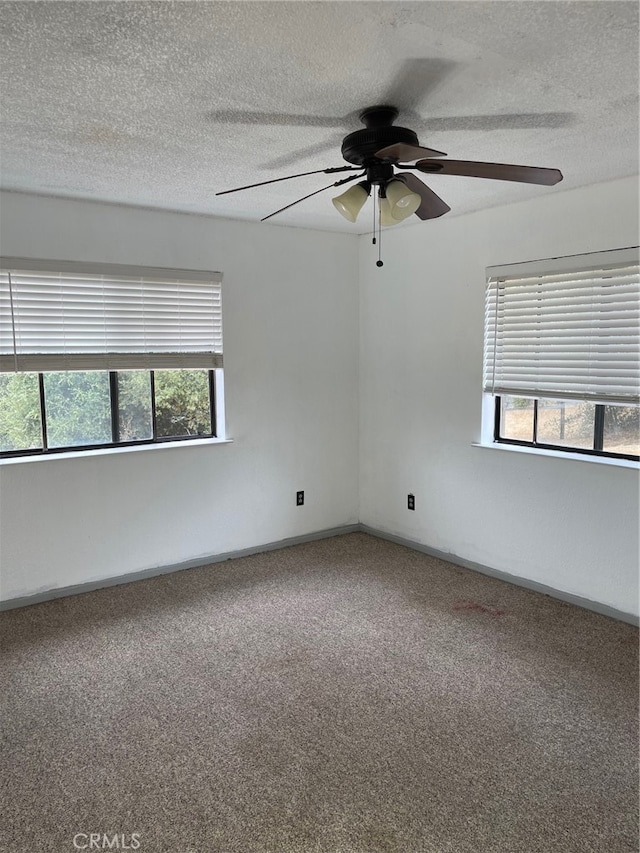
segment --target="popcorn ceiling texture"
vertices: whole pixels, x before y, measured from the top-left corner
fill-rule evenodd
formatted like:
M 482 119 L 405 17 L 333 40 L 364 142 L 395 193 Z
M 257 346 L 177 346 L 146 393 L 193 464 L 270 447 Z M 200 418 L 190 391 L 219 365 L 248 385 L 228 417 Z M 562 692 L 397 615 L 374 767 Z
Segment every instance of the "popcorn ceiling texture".
M 560 168 L 566 179 L 556 188 L 433 175 L 430 185 L 453 209 L 448 216 L 638 173 L 638 5 L 613 2 L 282 2 L 2 2 L 0 19 L 1 77 L 0 180 L 3 189 L 107 201 L 254 220 L 332 181 L 330 176 L 318 175 L 216 198 L 215 191 L 300 172 L 342 165 L 341 137 L 360 127 L 358 111 L 374 103 L 391 102 L 402 110 L 398 123 L 416 130 L 422 143 L 447 152 L 451 158 L 512 162 Z M 273 223 L 337 230 L 367 231 L 371 222 L 366 214 L 353 226 L 336 215 L 327 191 L 274 218 Z

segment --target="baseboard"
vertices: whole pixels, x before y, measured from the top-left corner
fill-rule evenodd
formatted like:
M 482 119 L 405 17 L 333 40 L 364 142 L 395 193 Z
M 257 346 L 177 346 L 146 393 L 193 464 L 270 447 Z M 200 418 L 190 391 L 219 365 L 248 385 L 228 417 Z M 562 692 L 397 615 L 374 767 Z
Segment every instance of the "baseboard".
M 278 549 L 359 531 L 361 526 L 357 523 L 288 538 L 273 542 L 225 553 L 201 557 L 171 565 L 150 568 L 126 574 L 69 586 L 45 590 L 32 594 L 0 601 L 0 612 L 41 603 L 58 598 L 84 593 L 100 589 L 129 583 L 171 573 L 200 567 Z
M 359 524 L 359 530 L 366 533 L 429 555 L 439 559 L 530 590 L 535 591 L 614 619 L 637 626 L 640 624 L 640 619 L 637 615 L 624 612 L 605 604 L 554 588 L 538 582 L 510 574 L 432 547 L 362 524 Z
M 265 552 L 354 532 L 362 532 L 398 544 L 439 559 L 524 588 L 529 589 L 623 622 L 638 626 L 640 619 L 637 615 L 624 612 L 613 607 L 524 578 L 516 576 L 391 533 L 359 523 L 355 523 L 221 554 L 206 556 L 166 566 L 154 567 L 131 573 L 70 586 L 45 590 L 29 595 L 0 601 L 0 612 L 44 602 L 58 598 L 79 594 L 113 586 L 125 584 L 166 574 L 200 567 Z

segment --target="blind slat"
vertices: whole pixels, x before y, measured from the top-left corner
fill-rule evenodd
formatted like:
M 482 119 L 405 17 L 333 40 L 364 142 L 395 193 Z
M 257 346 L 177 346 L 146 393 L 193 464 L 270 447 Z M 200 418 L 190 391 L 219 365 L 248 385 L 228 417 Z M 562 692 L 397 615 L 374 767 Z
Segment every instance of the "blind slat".
M 89 266 L 38 261 L 26 262 L 24 267 L 3 266 L 0 272 L 0 371 L 23 371 L 203 367 L 222 367 L 222 339 L 221 273 L 194 271 L 191 279 L 188 271 L 128 268 L 115 265 Z
M 598 402 L 631 403 L 640 400 L 640 277 L 636 249 L 634 261 L 630 261 L 628 250 L 619 262 L 611 254 L 607 268 L 588 268 L 588 257 L 583 258 L 584 267 L 546 275 L 539 270 L 540 262 L 536 264 L 536 272 L 529 275 L 522 268 L 512 275 L 501 275 L 499 269 L 492 269 L 486 292 L 484 367 L 484 390 L 491 393 L 563 398 L 589 399 Z M 573 263 L 579 264 L 582 259 L 574 257 Z

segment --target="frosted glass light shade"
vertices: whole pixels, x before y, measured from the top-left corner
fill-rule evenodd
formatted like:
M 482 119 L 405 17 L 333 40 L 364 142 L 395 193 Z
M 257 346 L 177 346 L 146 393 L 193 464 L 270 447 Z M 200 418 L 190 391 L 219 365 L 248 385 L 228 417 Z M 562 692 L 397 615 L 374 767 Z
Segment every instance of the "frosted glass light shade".
M 416 212 L 422 201 L 420 196 L 408 188 L 404 182 L 397 180 L 391 180 L 386 186 L 386 195 L 390 205 L 391 216 L 397 221 L 402 221 Z
M 332 203 L 341 215 L 351 222 L 355 222 L 360 211 L 369 196 L 370 186 L 367 182 L 361 182 L 356 185 L 351 187 L 340 195 L 332 199 Z
M 390 226 L 398 224 L 399 220 L 393 217 L 391 211 L 391 206 L 388 198 L 384 197 L 379 199 L 380 223 L 383 226 Z

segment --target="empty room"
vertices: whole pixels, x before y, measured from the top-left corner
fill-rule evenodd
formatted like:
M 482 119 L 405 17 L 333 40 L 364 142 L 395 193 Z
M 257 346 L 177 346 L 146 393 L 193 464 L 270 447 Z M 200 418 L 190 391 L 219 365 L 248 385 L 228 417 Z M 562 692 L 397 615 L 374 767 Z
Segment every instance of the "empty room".
M 634 853 L 638 851 L 638 587 L 640 544 L 639 10 L 637 2 L 545 0 L 382 2 L 191 2 L 10 2 L 0 5 L 0 850 L 4 853 L 138 850 L 142 853 Z

